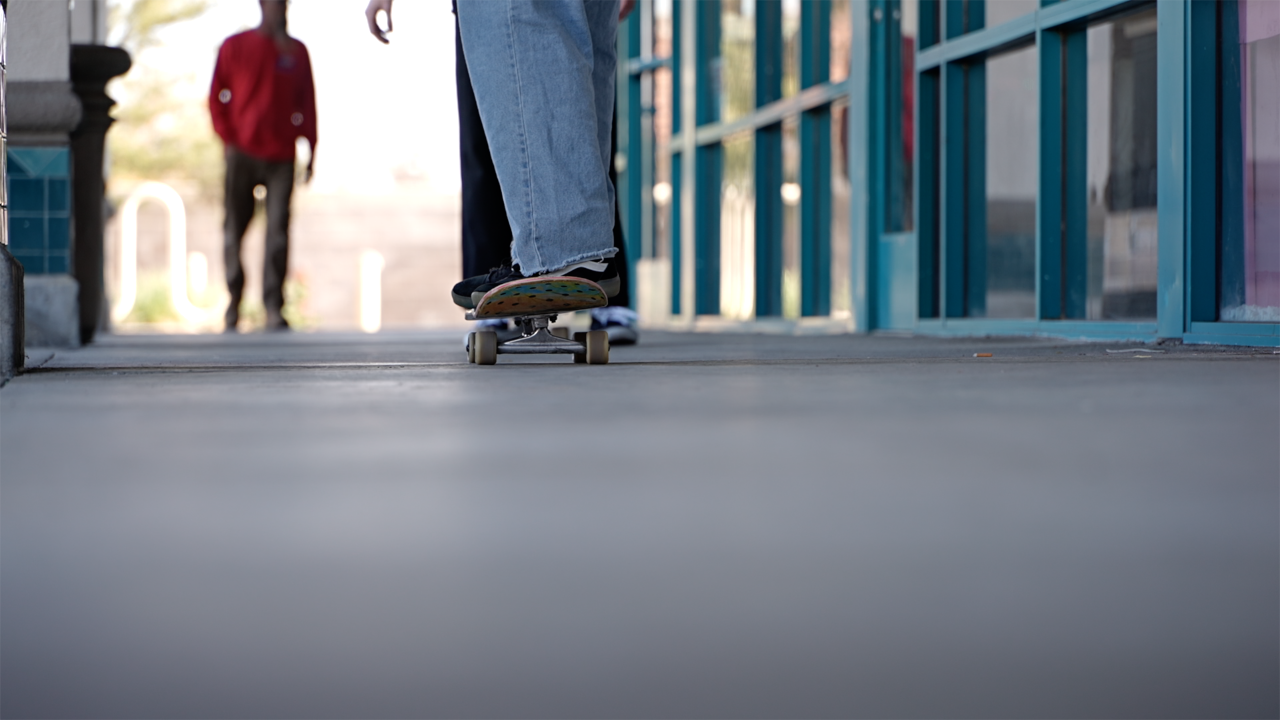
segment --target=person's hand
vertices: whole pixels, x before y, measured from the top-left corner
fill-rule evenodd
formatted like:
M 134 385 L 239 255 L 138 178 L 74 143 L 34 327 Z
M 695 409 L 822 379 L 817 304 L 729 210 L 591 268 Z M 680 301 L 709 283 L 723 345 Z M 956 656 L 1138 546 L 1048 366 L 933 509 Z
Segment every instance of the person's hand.
M 392 6 L 393 0 L 370 0 L 365 12 L 369 30 L 383 44 L 389 43 L 389 38 L 385 35 L 393 30 L 392 19 Z M 385 14 L 387 24 L 385 32 L 379 25 L 377 18 L 379 11 Z
M 636 0 L 620 0 L 619 21 L 625 20 L 633 10 L 636 4 Z

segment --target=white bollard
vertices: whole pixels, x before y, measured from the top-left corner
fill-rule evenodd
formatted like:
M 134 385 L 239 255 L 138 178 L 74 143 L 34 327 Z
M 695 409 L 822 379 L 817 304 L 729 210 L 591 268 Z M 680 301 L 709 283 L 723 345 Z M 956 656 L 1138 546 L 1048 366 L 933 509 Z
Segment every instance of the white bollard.
M 381 278 L 385 263 L 383 256 L 375 250 L 364 250 L 360 256 L 359 265 L 360 328 L 367 333 L 377 333 L 381 326 Z

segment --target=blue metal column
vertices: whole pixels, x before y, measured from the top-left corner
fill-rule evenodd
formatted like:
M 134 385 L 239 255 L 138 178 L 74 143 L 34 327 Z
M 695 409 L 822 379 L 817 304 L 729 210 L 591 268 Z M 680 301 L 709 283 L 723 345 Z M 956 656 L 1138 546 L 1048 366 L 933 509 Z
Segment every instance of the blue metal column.
M 1036 276 L 1037 319 L 1058 319 L 1063 317 L 1063 289 L 1062 285 L 1064 252 L 1064 178 L 1062 173 L 1064 157 L 1064 41 L 1060 33 L 1039 31 L 1037 35 L 1039 66 L 1039 185 L 1036 207 Z
M 1186 162 L 1187 142 L 1186 63 L 1188 4 L 1185 0 L 1168 0 L 1159 5 L 1157 50 L 1159 59 L 1157 73 L 1157 101 L 1159 108 L 1157 121 L 1158 213 L 1159 248 L 1158 253 L 1157 332 L 1159 337 L 1178 338 L 1188 330 L 1185 311 L 1187 299 L 1186 272 Z
M 783 232 L 783 205 L 780 192 L 783 179 L 782 123 L 775 123 L 755 131 L 755 293 L 755 316 L 782 316 Z M 783 45 L 782 40 L 782 0 L 756 0 L 756 58 L 755 89 L 756 107 L 762 107 L 782 98 Z
M 1083 29 L 1063 33 L 1064 86 L 1062 179 L 1063 185 L 1063 251 L 1062 255 L 1063 293 L 1063 318 L 1085 319 L 1087 314 L 1088 283 L 1087 178 L 1088 123 L 1087 34 Z
M 875 239 L 870 234 L 871 190 L 875 182 L 868 170 L 868 159 L 872 141 L 869 124 L 873 115 L 870 99 L 870 82 L 875 64 L 870 51 L 871 23 L 871 9 L 869 0 L 851 0 L 851 14 L 852 18 L 850 84 L 848 123 L 848 164 L 850 180 L 850 232 L 852 303 L 855 329 L 859 332 L 867 332 L 872 329 L 873 315 L 871 286 L 878 266 L 872 261 Z
M 1192 0 L 1188 6 L 1187 43 L 1187 159 L 1186 178 L 1187 200 L 1187 331 L 1191 322 L 1212 322 L 1218 319 L 1219 233 L 1225 238 L 1231 223 L 1239 224 L 1242 212 L 1229 213 L 1219 207 L 1218 198 L 1238 204 L 1244 196 L 1243 188 L 1237 189 L 1243 175 L 1227 157 L 1219 158 L 1219 111 L 1239 113 L 1239 91 L 1225 87 L 1219 92 L 1218 43 L 1224 44 L 1222 79 L 1233 78 L 1238 87 L 1240 73 L 1229 74 L 1232 60 L 1238 69 L 1239 53 L 1232 36 L 1239 24 L 1234 15 L 1237 9 L 1235 3 L 1219 3 L 1212 0 Z M 1219 35 L 1219 8 L 1223 14 L 1235 21 Z M 1230 133 L 1240 134 L 1240 125 L 1234 122 L 1229 130 L 1224 122 L 1220 133 L 1225 141 Z M 1231 147 L 1232 143 L 1224 142 L 1222 147 Z M 1221 176 L 1222 192 L 1217 186 Z M 1224 248 L 1234 244 L 1223 243 Z
M 801 198 L 800 202 L 801 286 L 801 316 L 826 315 L 830 313 L 831 275 L 830 221 L 831 217 L 831 164 L 830 160 L 831 116 L 829 104 L 802 113 L 799 126 Z M 830 0 L 810 0 L 801 4 L 800 49 L 800 87 L 805 88 L 825 82 L 829 77 L 830 55 Z
M 941 163 L 940 152 L 941 73 L 933 70 L 916 73 L 915 172 L 915 225 L 918 241 L 918 315 L 922 318 L 935 318 L 940 316 L 941 243 L 940 208 Z M 918 52 L 940 42 L 942 0 L 920 0 L 919 11 Z
M 694 221 L 694 311 L 696 315 L 714 315 L 720 313 L 720 204 L 722 177 L 722 149 L 719 143 L 697 146 L 694 152 L 693 185 L 691 202 Z M 684 133 L 693 141 L 696 127 L 718 121 L 720 79 L 714 76 L 713 60 L 720 56 L 720 4 L 718 0 L 698 0 L 691 3 L 696 17 L 692 31 L 696 43 L 695 58 L 695 127 L 690 127 Z
M 941 227 L 940 222 L 941 150 L 939 146 L 940 128 L 940 74 L 934 70 L 917 74 L 916 171 L 915 176 L 916 220 L 915 224 L 918 240 L 919 275 L 918 288 L 918 310 L 920 318 L 935 318 L 940 316 L 941 304 Z
M 616 90 L 617 153 L 611 160 L 616 170 L 618 201 L 628 261 L 627 270 L 634 286 L 642 230 L 643 204 L 643 191 L 642 168 L 646 160 L 642 152 L 643 132 L 641 97 L 641 76 L 630 71 L 631 61 L 640 57 L 640 13 L 633 12 L 618 29 L 618 58 Z

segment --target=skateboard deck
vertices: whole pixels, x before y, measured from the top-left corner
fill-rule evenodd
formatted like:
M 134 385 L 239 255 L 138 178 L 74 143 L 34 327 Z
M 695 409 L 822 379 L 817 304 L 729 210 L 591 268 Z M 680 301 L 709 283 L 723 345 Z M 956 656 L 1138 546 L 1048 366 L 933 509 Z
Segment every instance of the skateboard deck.
M 554 335 L 549 327 L 559 313 L 606 306 L 609 298 L 598 284 L 584 279 L 560 276 L 544 276 L 513 281 L 496 287 L 486 293 L 478 304 L 465 316 L 470 320 L 512 318 L 521 329 L 521 337 L 499 345 L 495 331 L 482 331 L 471 333 L 467 340 L 468 361 L 482 365 L 495 365 L 498 354 L 541 354 L 554 353 L 573 354 L 576 363 L 603 364 L 608 362 L 608 335 L 603 330 L 577 334 L 574 340 Z
M 554 314 L 605 306 L 609 303 L 606 294 L 598 284 L 580 278 L 551 276 L 531 278 L 513 281 L 494 288 L 485 294 L 474 310 L 474 317 L 478 319 L 519 317 Z

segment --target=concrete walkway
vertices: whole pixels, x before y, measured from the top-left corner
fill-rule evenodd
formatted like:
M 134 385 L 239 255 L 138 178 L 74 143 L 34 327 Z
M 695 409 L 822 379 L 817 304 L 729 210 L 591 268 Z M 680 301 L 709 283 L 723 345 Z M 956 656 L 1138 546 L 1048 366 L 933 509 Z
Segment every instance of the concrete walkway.
M 365 717 L 1276 717 L 1280 712 L 1280 360 L 1271 350 L 1151 348 L 1056 341 L 647 334 L 636 348 L 617 348 L 608 367 L 502 358 L 496 367 L 467 366 L 456 333 L 376 336 L 114 337 L 53 359 L 0 389 L 0 713 L 5 717 Z

